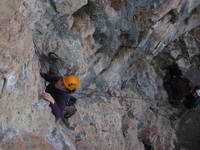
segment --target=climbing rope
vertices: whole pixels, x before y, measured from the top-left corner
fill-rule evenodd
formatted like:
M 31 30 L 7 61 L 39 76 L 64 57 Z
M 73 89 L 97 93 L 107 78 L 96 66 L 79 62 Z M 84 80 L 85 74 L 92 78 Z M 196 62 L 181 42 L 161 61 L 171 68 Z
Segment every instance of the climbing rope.
M 72 94 L 79 95 L 84 95 L 88 97 L 94 96 L 97 97 L 105 97 L 110 98 L 123 99 L 127 99 L 138 100 L 136 101 L 141 100 L 146 100 L 148 99 L 143 99 L 134 97 L 124 96 L 118 96 L 108 95 L 98 94 L 86 93 L 80 92 L 76 92 Z M 153 108 L 156 112 L 157 113 L 166 118 L 169 120 L 170 119 L 171 120 L 170 116 L 167 116 L 168 113 L 167 111 L 163 110 L 162 111 L 166 113 L 167 113 L 167 114 L 164 114 L 158 111 L 160 110 L 156 108 Z M 148 101 L 150 101 L 149 99 Z
M 137 99 L 138 101 L 139 98 L 132 97 L 126 96 L 121 96 L 107 95 L 97 94 L 87 93 L 79 92 L 75 92 L 77 93 L 73 93 L 75 94 L 88 96 L 89 98 L 89 96 L 102 97 L 112 98 L 125 99 L 132 99 L 136 100 Z
M 147 100 L 145 99 L 137 98 L 137 97 L 123 96 L 118 96 L 110 95 L 96 94 L 90 93 L 78 92 L 73 93 L 79 95 L 84 95 L 89 97 L 93 96 L 98 97 L 105 97 L 110 98 L 125 99 L 140 100 Z M 165 101 L 163 100 L 159 99 L 155 99 L 155 101 Z M 181 101 L 179 100 L 167 100 L 170 101 Z
M 148 100 L 146 99 L 133 97 L 127 96 L 121 96 L 107 95 L 99 94 L 87 93 L 81 92 L 77 92 L 73 94 L 80 95 L 84 95 L 88 97 L 94 96 L 97 97 L 101 97 L 112 98 L 121 99 L 125 99 L 140 100 Z M 33 41 L 35 52 L 36 55 L 40 56 L 39 50 L 38 49 L 34 41 Z M 51 52 L 47 55 L 49 56 L 53 55 L 57 58 L 58 58 L 60 57 L 56 54 L 52 52 Z M 157 111 L 157 113 L 163 116 L 168 119 L 169 119 L 169 117 Z M 177 101 L 181 101 L 179 100 L 172 100 L 173 102 Z M 165 101 L 163 100 L 157 100 L 159 99 L 155 100 L 156 101 Z M 46 66 L 44 63 L 45 67 L 46 67 Z M 150 101 L 149 99 L 148 101 Z M 168 101 L 170 101 L 169 99 Z
M 103 97 L 111 98 L 126 99 L 141 100 L 145 100 L 143 99 L 134 97 L 124 96 L 118 96 L 108 95 L 96 94 L 86 93 L 80 92 L 76 92 L 75 94 L 88 96 Z M 35 52 L 38 56 L 39 54 L 40 56 L 39 51 L 34 41 L 33 41 Z M 59 57 L 56 53 L 52 52 L 48 53 L 48 55 L 49 57 L 53 55 L 57 58 L 59 58 Z M 173 101 L 173 102 L 177 101 L 181 101 L 179 100 L 167 100 L 169 101 Z M 162 100 L 155 100 L 158 101 L 164 101 Z

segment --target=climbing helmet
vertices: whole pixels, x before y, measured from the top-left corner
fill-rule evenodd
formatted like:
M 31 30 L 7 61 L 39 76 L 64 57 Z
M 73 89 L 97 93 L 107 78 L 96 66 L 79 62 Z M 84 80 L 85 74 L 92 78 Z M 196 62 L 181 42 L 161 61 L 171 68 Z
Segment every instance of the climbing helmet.
M 63 76 L 63 81 L 66 88 L 71 91 L 75 90 L 77 87 L 78 89 L 78 87 L 80 84 L 79 78 L 77 76 L 73 75 L 66 75 L 68 76 Z

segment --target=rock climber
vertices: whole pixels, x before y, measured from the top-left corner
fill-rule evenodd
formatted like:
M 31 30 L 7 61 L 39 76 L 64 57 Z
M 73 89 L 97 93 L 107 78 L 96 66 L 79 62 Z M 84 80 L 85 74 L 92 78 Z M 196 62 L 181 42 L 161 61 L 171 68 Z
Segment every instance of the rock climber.
M 75 98 L 69 94 L 73 93 L 77 89 L 80 83 L 80 82 L 77 76 L 74 75 L 60 76 L 55 75 L 46 73 L 41 73 L 41 75 L 44 79 L 50 83 L 46 88 L 45 92 L 41 94 L 41 97 L 50 102 L 50 106 L 54 115 L 56 119 L 56 121 L 60 119 L 61 118 L 67 126 L 68 124 L 68 118 L 75 114 L 76 110 L 75 106 L 74 105 L 76 102 L 76 98 Z
M 200 89 L 197 85 L 197 87 L 195 87 L 193 91 L 189 94 L 188 94 L 183 102 L 184 105 L 188 108 L 194 108 L 198 106 L 200 106 Z

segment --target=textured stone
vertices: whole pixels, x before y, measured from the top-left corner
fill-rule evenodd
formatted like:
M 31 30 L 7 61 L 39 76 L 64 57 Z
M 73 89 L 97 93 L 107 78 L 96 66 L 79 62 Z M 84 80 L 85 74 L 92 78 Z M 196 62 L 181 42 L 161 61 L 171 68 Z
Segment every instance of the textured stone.
M 55 6 L 57 11 L 64 14 L 71 14 L 78 10 L 79 9 L 83 6 L 87 4 L 88 0 L 77 0 L 79 1 L 75 0 L 77 1 L 69 0 L 54 0 Z
M 3 138 L 0 143 L 0 148 L 4 150 L 19 150 L 17 149 L 24 150 L 38 150 L 42 149 L 51 150 L 55 150 L 48 142 L 48 141 L 43 138 L 39 136 L 34 135 L 30 133 L 27 133 L 22 136 L 19 136 L 11 137 L 11 139 L 5 139 L 4 135 L 5 136 L 7 134 L 11 134 L 11 131 L 7 131 L 7 133 L 4 133 Z
M 119 11 L 126 3 L 126 0 L 112 0 L 111 2 L 111 6 L 115 11 Z
M 185 34 L 184 40 L 185 44 L 187 47 L 188 54 L 191 59 L 192 57 L 199 54 L 200 53 L 199 48 L 197 45 L 197 43 L 194 38 L 196 38 L 192 36 L 194 35 L 188 34 L 190 35 Z
M 117 91 L 109 88 L 109 93 L 117 97 L 134 97 L 129 99 L 119 98 L 105 98 L 97 96 L 93 97 L 84 98 L 78 95 L 77 96 L 79 100 L 77 105 L 78 113 L 71 118 L 70 119 L 71 127 L 72 125 L 75 129 L 74 131 L 70 130 L 67 131 L 72 139 L 79 149 L 93 149 L 94 147 L 100 149 L 104 149 L 129 150 L 134 149 L 143 150 L 144 146 L 141 140 L 150 140 L 152 145 L 155 149 L 159 149 L 164 145 L 166 146 L 162 149 L 173 149 L 173 141 L 175 137 L 173 130 L 170 128 L 170 124 L 169 120 L 161 116 L 158 119 L 157 115 L 161 115 L 158 112 L 153 112 L 148 110 L 146 102 L 134 93 L 130 91 Z M 147 130 L 153 132 L 154 127 L 158 129 L 154 133 L 148 134 Z M 164 127 L 168 131 L 162 132 Z M 153 140 L 155 135 L 157 140 Z M 164 123 L 161 127 L 160 122 Z M 89 91 L 85 91 L 86 93 L 91 92 Z M 167 139 L 171 139 L 170 141 Z
M 162 57 L 165 64 L 162 68 L 174 61 L 169 57 L 171 49 L 180 51 L 180 55 L 173 55 L 179 65 L 187 70 L 188 66 L 185 60 L 192 60 L 199 56 L 199 45 L 198 38 L 192 34 L 184 34 L 199 25 L 199 0 L 186 1 L 176 0 L 139 1 L 125 0 L 93 0 L 89 1 L 85 0 L 74 1 L 70 0 L 56 0 L 52 1 L 34 0 L 28 0 L 23 2 L 19 0 L 1 0 L 0 5 L 0 55 L 0 78 L 1 101 L 0 106 L 0 133 L 5 141 L 1 141 L 0 147 L 4 149 L 43 149 L 70 150 L 83 149 L 116 150 L 145 150 L 149 145 L 152 149 L 165 150 L 172 150 L 176 141 L 175 132 L 172 128 L 169 117 L 174 111 L 167 103 L 167 96 L 164 90 L 162 80 L 157 67 L 162 63 L 152 64 L 152 60 L 164 50 L 167 57 Z M 47 102 L 37 97 L 45 88 L 44 82 L 39 76 L 39 70 L 47 71 L 52 68 L 61 74 L 77 74 L 81 80 L 79 91 L 97 95 L 90 96 L 86 95 L 76 95 L 78 102 L 76 106 L 78 111 L 69 121 L 76 130 L 70 130 L 61 122 L 56 123 Z M 57 61 L 50 62 L 48 58 L 49 51 L 58 54 Z M 196 67 L 198 62 L 188 62 Z M 32 35 L 36 47 L 35 50 L 32 40 Z M 166 46 L 174 40 L 173 45 Z M 12 132 L 5 132 L 11 128 Z M 102 94 L 107 96 L 96 96 Z M 109 97 L 109 94 L 116 97 Z M 200 79 L 196 76 L 195 80 Z
M 199 141 L 197 140 L 199 136 L 199 130 L 200 130 L 198 125 L 200 120 L 199 113 L 200 112 L 199 108 L 196 108 L 196 109 L 185 111 L 182 115 L 179 121 L 179 123 L 177 123 L 177 135 L 179 140 L 178 144 L 178 148 L 183 149 L 193 150 L 198 149 L 199 145 Z
M 198 26 L 199 24 L 199 19 L 195 16 L 200 13 L 198 11 L 199 6 L 199 2 L 194 0 L 193 1 L 189 1 L 185 2 L 181 0 L 179 4 L 179 0 L 174 1 L 168 0 L 162 5 L 168 7 L 162 7 L 158 9 L 159 14 L 161 14 L 167 10 L 167 9 L 171 10 L 176 9 L 179 16 L 182 16 L 177 18 L 176 22 L 171 22 L 171 18 L 175 15 L 169 11 L 168 13 L 165 13 L 165 15 L 157 21 L 153 27 L 153 32 L 151 29 L 148 34 L 148 35 L 144 41 L 140 43 L 139 47 L 143 49 L 144 50 L 148 50 L 152 51 L 153 55 L 156 55 L 163 50 L 164 47 L 171 41 L 175 39 L 185 32 L 189 31 L 193 28 Z M 181 9 L 183 6 L 187 6 L 183 9 L 187 9 L 187 12 Z M 186 26 L 184 20 L 189 23 Z M 191 14 L 188 19 L 188 13 Z M 182 25 L 178 27 L 181 23 Z M 193 4 L 196 3 L 195 5 Z M 163 40 L 158 40 L 161 39 Z
M 0 149 L 25 149 L 35 150 L 38 149 L 46 149 L 53 150 L 54 144 L 47 142 L 52 139 L 46 139 L 45 133 L 47 130 L 47 128 L 54 128 L 56 127 L 54 118 L 48 105 L 46 101 L 44 104 L 44 100 L 38 101 L 39 90 L 40 85 L 39 70 L 39 63 L 38 58 L 35 53 L 31 33 L 28 26 L 28 19 L 30 12 L 28 5 L 19 0 L 15 1 L 4 1 L 4 0 L 0 2 L 0 9 L 1 13 L 0 22 L 2 23 L 0 29 L 0 59 L 3 63 L 0 63 L 1 79 L 1 90 L 0 121 Z M 70 147 L 70 140 L 66 140 L 62 143 L 66 149 Z M 59 133 L 53 138 L 57 137 L 59 140 Z M 63 147 L 55 147 L 59 150 Z
M 178 59 L 176 58 L 182 53 L 178 50 L 172 50 L 170 53 L 170 54 L 174 59 Z
M 183 58 L 182 58 L 178 60 L 177 63 L 180 68 L 187 69 L 191 66 L 190 65 L 189 61 Z
M 5 39 L 4 34 L 7 34 L 11 37 L 5 41 L 0 40 L 3 43 L 0 43 L 1 49 L 0 48 L 1 56 L 1 60 L 5 63 L 1 63 L 0 68 L 2 71 L 5 81 L 4 92 L 1 99 L 3 103 L 1 103 L 1 120 L 2 122 L 1 127 L 6 128 L 6 126 L 12 126 L 12 125 L 16 126 L 15 119 L 18 119 L 14 117 L 18 110 L 17 107 L 20 107 L 20 104 L 15 106 L 15 102 L 17 105 L 18 98 L 21 99 L 22 105 L 24 98 L 22 98 L 27 91 L 27 97 L 29 92 L 24 89 L 26 85 L 21 85 L 18 81 L 21 76 L 20 72 L 24 64 L 29 74 L 28 69 L 37 69 L 37 63 L 33 61 L 30 64 L 29 62 L 34 54 L 31 35 L 27 28 L 25 24 L 27 20 L 26 16 L 23 15 L 24 7 L 21 1 L 1 1 L 1 8 L 2 14 L 0 20 L 4 23 L 8 23 L 8 25 L 2 27 L 0 39 Z M 36 85 L 31 88 L 32 92 L 36 94 L 37 87 Z M 30 98 L 32 98 L 32 104 L 35 100 L 36 96 L 31 95 Z M 33 80 L 31 79 L 37 76 L 31 75 L 28 79 Z M 21 125 L 22 129 L 23 127 L 26 123 L 22 121 Z M 6 118 L 9 119 L 10 123 L 6 121 Z M 11 53 L 15 50 L 15 54 Z M 28 103 L 27 105 L 29 108 L 30 106 Z M 8 112 L 4 110 L 11 110 Z M 33 67 L 32 65 L 36 65 Z M 13 93 L 12 91 L 16 91 Z M 23 114 L 26 116 L 27 114 Z

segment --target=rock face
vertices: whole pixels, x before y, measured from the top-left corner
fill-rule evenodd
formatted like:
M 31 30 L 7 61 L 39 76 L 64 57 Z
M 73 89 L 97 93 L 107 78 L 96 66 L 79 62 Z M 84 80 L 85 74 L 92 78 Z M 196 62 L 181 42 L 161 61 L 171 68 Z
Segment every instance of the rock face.
M 76 1 L 70 0 L 63 0 L 65 1 L 61 0 L 54 0 L 52 1 L 53 5 L 54 6 L 55 6 L 56 11 L 57 11 L 64 14 L 71 14 L 73 13 L 83 6 L 87 4 L 88 1 L 86 0 L 80 0 Z
M 36 136 L 29 133 L 21 135 L 20 137 L 19 135 L 17 136 L 12 138 L 9 136 L 16 134 L 18 134 L 14 132 L 16 131 L 8 131 L 4 133 L 3 134 L 1 138 L 2 142 L 0 144 L 1 149 L 6 150 L 18 150 L 16 149 L 25 150 L 36 150 L 40 149 L 55 150 L 49 143 L 39 136 Z M 6 138 L 10 137 L 10 139 L 9 140 Z
M 0 93 L 0 149 L 21 149 L 78 150 L 92 150 L 96 149 L 103 150 L 147 150 L 151 149 L 160 150 L 175 150 L 176 132 L 181 145 L 184 139 L 174 129 L 169 118 L 174 110 L 168 103 L 167 94 L 163 86 L 163 78 L 166 66 L 175 62 L 193 84 L 199 85 L 199 56 L 200 52 L 199 31 L 200 20 L 199 16 L 200 0 L 155 0 L 149 1 L 137 0 L 51 0 L 47 1 L 39 0 L 29 0 L 25 1 L 19 0 L 0 0 L 0 7 L 0 55 Z M 45 85 L 38 73 L 48 71 L 62 75 L 67 74 L 77 74 L 81 80 L 81 85 L 74 96 L 79 100 L 76 105 L 77 113 L 69 121 L 74 130 L 67 129 L 62 121 L 56 123 L 47 102 L 39 98 L 39 94 L 45 89 Z M 48 55 L 51 51 L 53 56 Z
M 176 139 L 174 133 L 169 120 L 169 119 L 164 116 L 168 116 L 166 112 L 157 112 L 154 107 L 149 110 L 148 103 L 143 102 L 142 98 L 137 95 L 131 91 L 124 90 L 122 91 L 118 91 L 110 89 L 109 93 L 116 97 L 110 98 L 108 94 L 107 99 L 100 97 L 84 99 L 80 97 L 78 102 L 77 107 L 79 113 L 74 116 L 70 119 L 71 125 L 76 129 L 72 131 L 69 130 L 70 136 L 73 140 L 78 149 L 106 149 L 110 150 L 114 149 L 119 150 L 130 150 L 134 149 L 139 150 L 145 150 L 145 147 L 148 145 L 155 149 L 173 149 L 173 145 L 172 141 Z M 123 98 L 125 97 L 129 97 L 129 99 Z M 162 127 L 158 125 L 162 123 Z M 86 91 L 89 93 L 91 91 Z
M 6 1 L 2 0 L 0 4 L 1 15 L 0 20 L 1 24 L 0 31 L 0 58 L 2 62 L 0 66 L 1 77 L 0 79 L 1 87 L 0 92 L 1 90 L 0 123 L 0 145 L 1 149 L 31 149 L 29 150 L 38 149 L 47 149 L 51 150 L 56 149 L 61 149 L 66 148 L 75 149 L 69 139 L 63 137 L 63 133 L 55 129 L 56 126 L 53 117 L 47 103 L 39 99 L 38 95 L 41 88 L 41 81 L 39 75 L 39 62 L 34 49 L 31 32 L 30 31 L 27 24 L 30 13 L 29 8 L 21 1 Z M 56 143 L 54 139 L 59 140 L 65 140 Z
M 1 129 L 14 128 L 21 124 L 21 128 L 27 129 L 29 125 L 27 124 L 28 114 L 31 114 L 31 105 L 33 105 L 38 97 L 37 93 L 38 89 L 38 82 L 35 82 L 33 87 L 32 80 L 39 81 L 39 77 L 36 73 L 32 74 L 31 72 L 36 72 L 39 68 L 38 61 L 34 60 L 34 51 L 32 42 L 32 38 L 31 34 L 26 25 L 27 21 L 28 13 L 24 5 L 19 1 L 13 2 L 15 1 L 1 1 L 1 9 L 2 13 L 1 18 L 2 25 L 1 26 L 1 35 L 0 39 L 1 43 L 1 57 L 0 55 L 2 61 L 1 66 L 1 80 L 2 84 L 1 89 L 1 120 Z M 27 99 L 23 96 L 30 97 L 30 103 L 26 103 Z M 23 106 L 18 105 L 19 99 L 21 104 L 25 104 Z M 21 109 L 22 106 L 24 109 Z M 29 92 L 32 91 L 32 93 Z
M 179 140 L 178 146 L 176 147 L 181 147 L 186 149 L 190 149 L 193 150 L 198 149 L 199 145 L 199 140 L 197 140 L 199 136 L 199 133 L 198 135 L 200 128 L 196 125 L 199 124 L 200 119 L 199 114 L 199 108 L 197 109 L 186 111 L 180 120 L 180 122 L 177 127 L 177 136 Z

